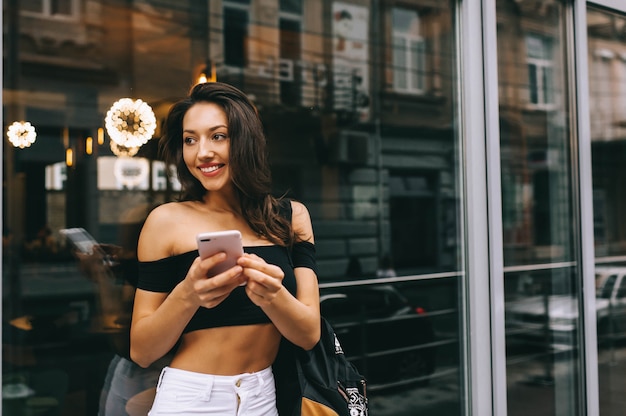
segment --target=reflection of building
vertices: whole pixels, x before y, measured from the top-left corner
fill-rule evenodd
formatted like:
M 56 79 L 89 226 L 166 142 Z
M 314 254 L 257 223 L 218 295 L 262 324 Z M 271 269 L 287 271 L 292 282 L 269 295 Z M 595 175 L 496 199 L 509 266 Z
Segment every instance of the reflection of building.
M 84 205 L 83 196 L 97 185 L 74 180 L 85 170 L 96 169 L 94 158 L 111 153 L 103 146 L 94 157 L 84 157 L 84 138 L 94 136 L 110 103 L 129 92 L 151 103 L 159 118 L 202 71 L 246 90 L 255 100 L 267 124 L 277 185 L 309 200 L 319 200 L 320 254 L 326 278 L 340 277 L 350 255 L 361 258 L 365 273 L 373 274 L 379 257 L 392 250 L 398 266 L 408 268 L 454 267 L 455 249 L 449 234 L 456 226 L 458 184 L 455 179 L 454 109 L 453 38 L 450 32 L 447 8 L 381 2 L 381 14 L 368 13 L 368 8 L 345 2 L 275 2 L 276 14 L 253 15 L 255 1 L 163 3 L 138 3 L 130 9 L 102 1 L 88 1 L 85 8 L 64 8 L 53 15 L 24 10 L 6 30 L 22 33 L 10 46 L 20 58 L 8 71 L 6 100 L 10 118 L 27 118 L 37 125 L 41 140 L 27 152 L 16 153 L 16 171 L 29 171 L 23 192 L 35 221 L 22 221 L 24 238 L 30 238 L 47 220 L 46 203 L 38 200 L 44 179 L 42 167 L 60 162 L 64 146 L 78 149 L 77 165 L 68 170 L 65 222 L 92 223 L 98 216 L 86 216 L 85 211 L 98 212 L 99 203 Z M 503 196 L 504 242 L 525 259 L 570 249 L 550 239 L 548 231 L 569 214 L 566 202 L 560 211 L 541 207 L 549 192 L 568 185 L 551 179 L 570 154 L 558 144 L 569 129 L 557 110 L 567 103 L 558 60 L 560 28 L 549 24 L 556 6 L 547 3 L 537 9 L 532 2 L 524 2 L 498 14 L 500 40 L 512 46 L 502 50 L 501 61 L 515 63 L 501 66 L 499 76 L 503 84 L 500 102 L 503 163 L 502 181 L 509 184 Z M 623 45 L 603 37 L 619 25 L 592 15 L 590 34 L 590 61 L 600 76 L 590 82 L 601 97 L 592 97 L 591 129 L 597 147 L 617 147 L 624 132 L 622 91 L 619 87 L 625 64 Z M 609 184 L 595 193 L 598 200 L 611 216 L 617 207 L 606 201 Z M 417 257 L 402 241 L 421 234 Z M 155 157 L 154 140 L 138 156 Z M 162 191 L 147 187 L 144 200 L 154 199 Z M 371 32 L 381 33 L 380 42 L 369 41 Z M 163 64 L 161 56 L 176 56 L 175 61 Z M 45 87 L 48 80 L 56 80 L 54 89 Z M 72 21 L 72 31 L 59 30 Z M 521 152 L 527 155 L 526 160 L 513 156 Z M 332 203 L 350 208 L 332 209 Z
M 267 124 L 277 188 L 292 189 L 294 196 L 310 200 L 316 218 L 323 278 L 341 277 L 349 256 L 359 256 L 365 273 L 372 275 L 383 252 L 395 251 L 397 267 L 416 269 L 423 267 L 452 267 L 455 247 L 448 234 L 456 227 L 452 97 L 452 74 L 444 59 L 452 53 L 452 39 L 445 29 L 449 16 L 445 9 L 385 6 L 381 17 L 370 14 L 367 7 L 337 1 L 326 7 L 316 1 L 276 2 L 277 13 L 251 17 L 255 1 L 191 2 L 182 7 L 180 2 L 140 3 L 129 9 L 102 1 L 88 1 L 84 8 L 63 10 L 51 15 L 21 10 L 19 24 L 9 28 L 22 34 L 14 46 L 19 49 L 19 64 L 14 69 L 22 89 L 38 91 L 28 96 L 23 93 L 7 94 L 13 110 L 39 126 L 41 147 L 18 154 L 18 171 L 29 170 L 25 196 L 40 194 L 41 184 L 31 182 L 33 173 L 60 161 L 64 146 L 77 149 L 78 159 L 75 167 L 68 168 L 64 206 L 67 225 L 87 225 L 101 238 L 111 234 L 96 221 L 111 209 L 110 191 L 78 179 L 85 171 L 107 169 L 94 159 L 111 154 L 104 145 L 92 156 L 84 156 L 84 139 L 95 134 L 109 105 L 119 97 L 131 94 L 148 102 L 162 119 L 169 103 L 181 95 L 200 72 L 212 72 L 218 79 L 241 87 L 254 98 Z M 427 236 L 419 258 L 396 241 L 403 241 L 413 235 Z M 28 216 L 44 223 L 54 205 L 33 204 Z M 147 187 L 143 200 L 162 201 L 158 187 Z M 154 140 L 143 147 L 137 157 L 155 157 Z M 52 77 L 60 82 L 57 92 L 46 89 L 44 83 Z M 383 44 L 368 41 L 371 31 L 384 33 Z M 34 221 L 23 230 L 27 239 L 37 228 Z M 74 30 L 67 32 L 58 29 L 72 21 Z M 162 56 L 177 57 L 163 68 Z M 95 197 L 87 207 L 82 204 L 87 194 Z M 63 105 L 69 107 L 67 114 L 56 114 Z
M 573 249 L 566 234 L 560 242 L 552 238 L 554 228 L 567 229 L 568 225 L 562 221 L 571 216 L 570 201 L 549 195 L 558 195 L 573 184 L 567 182 L 567 173 L 561 170 L 572 156 L 565 140 L 572 133 L 571 126 L 561 110 L 571 105 L 565 78 L 559 75 L 565 72 L 562 62 L 562 25 L 541 24 L 552 20 L 558 6 L 546 1 L 540 8 L 536 2 L 522 2 L 502 9 L 498 16 L 500 39 L 509 47 L 501 48 L 499 74 L 501 84 L 500 97 L 500 125 L 502 161 L 504 241 L 513 262 L 545 256 L 566 257 Z M 614 157 L 610 168 L 613 172 L 620 161 L 626 131 L 621 121 L 626 113 L 624 98 L 626 71 L 624 44 L 613 36 L 622 30 L 621 19 L 611 19 L 607 14 L 589 11 L 589 56 L 590 72 L 594 75 L 590 79 L 590 114 L 591 136 L 594 148 L 594 170 L 604 170 Z M 600 174 L 607 183 L 594 187 L 595 221 L 598 254 L 609 254 L 611 250 L 609 241 L 622 241 L 626 230 L 616 229 L 608 230 L 603 226 L 622 211 L 623 202 L 620 196 L 623 182 Z
M 501 47 L 499 79 L 501 84 L 500 101 L 500 126 L 502 157 L 503 204 L 504 242 L 510 256 L 510 264 L 517 264 L 521 261 L 554 257 L 567 258 L 572 254 L 571 237 L 568 232 L 560 233 L 558 239 L 554 238 L 554 229 L 568 230 L 570 226 L 564 221 L 572 215 L 568 193 L 572 184 L 567 174 L 562 170 L 571 155 L 571 150 L 566 138 L 571 132 L 565 116 L 570 110 L 562 63 L 563 51 L 561 25 L 548 24 L 558 16 L 558 5 L 547 2 L 540 7 L 532 2 L 525 2 L 518 5 L 510 4 L 501 8 L 498 18 Z
M 598 173 L 594 186 L 594 223 L 597 255 L 603 256 L 621 254 L 625 248 L 626 226 L 618 219 L 623 217 L 624 207 L 626 203 L 623 190 L 626 183 L 626 172 L 623 167 L 623 156 L 626 152 L 626 45 L 624 41 L 626 34 L 624 19 L 614 15 L 593 11 L 589 16 L 589 43 L 588 56 L 590 71 L 593 75 L 590 79 L 590 123 L 593 152 L 593 170 Z M 616 227 L 609 224 L 621 224 Z
M 339 276 L 347 268 L 347 256 L 359 256 L 366 274 L 373 274 L 382 252 L 393 251 L 398 265 L 407 268 L 452 266 L 454 247 L 445 234 L 455 227 L 455 216 L 452 117 L 452 75 L 441 57 L 451 53 L 452 40 L 444 29 L 448 15 L 437 8 L 406 8 L 386 7 L 382 18 L 370 15 L 364 7 L 338 2 L 329 10 L 318 7 L 317 2 L 303 2 L 301 9 L 280 11 L 278 18 L 248 25 L 239 37 L 240 47 L 223 41 L 242 54 L 237 59 L 232 52 L 222 60 L 219 48 L 210 58 L 217 63 L 218 79 L 239 85 L 253 95 L 267 122 L 276 177 L 297 177 L 312 185 L 296 192 L 308 200 L 325 201 L 317 210 L 317 237 L 323 273 L 329 277 Z M 421 257 L 403 244 L 394 245 L 392 241 L 405 241 L 413 235 L 428 236 L 418 251 Z M 367 41 L 371 30 L 385 34 L 382 44 Z M 233 5 L 232 13 L 240 15 L 240 21 L 246 21 L 248 9 Z M 330 30 L 321 25 L 325 12 L 332 17 Z M 225 13 L 230 13 L 230 3 L 225 2 Z M 372 90 L 382 91 L 374 100 Z M 335 195 L 329 195 L 328 189 L 338 189 Z M 219 39 L 220 31 L 209 31 Z M 379 68 L 370 62 L 382 62 Z
M 111 2 L 110 1 L 31 2 L 28 6 L 20 2 L 8 2 L 6 16 L 10 16 L 3 27 L 9 43 L 8 53 L 17 59 L 10 60 L 4 92 L 4 103 L 8 118 L 32 120 L 37 126 L 39 140 L 31 152 L 15 152 L 15 179 L 9 179 L 9 194 L 23 195 L 27 221 L 15 210 L 10 210 L 11 224 L 23 224 L 12 231 L 22 239 L 29 239 L 47 221 L 60 226 L 85 225 L 99 238 L 107 236 L 107 231 L 96 226 L 102 208 L 95 175 L 96 158 L 101 155 L 112 155 L 107 146 L 97 146 L 93 155 L 85 155 L 85 139 L 97 136 L 97 129 L 104 126 L 104 115 L 113 102 L 130 93 L 149 101 L 160 118 L 167 109 L 167 97 L 179 97 L 189 85 L 187 69 L 172 63 L 170 68 L 164 68 L 160 58 L 158 65 L 152 60 L 152 51 L 179 56 L 189 55 L 192 39 L 181 37 L 181 23 L 172 18 L 171 11 L 153 9 L 146 4 L 132 9 Z M 45 168 L 65 161 L 65 148 L 72 148 L 76 156 L 75 165 L 67 170 L 62 193 L 54 192 L 44 193 Z M 154 153 L 155 143 L 149 143 L 139 155 L 148 156 Z M 23 173 L 25 181 L 18 180 Z

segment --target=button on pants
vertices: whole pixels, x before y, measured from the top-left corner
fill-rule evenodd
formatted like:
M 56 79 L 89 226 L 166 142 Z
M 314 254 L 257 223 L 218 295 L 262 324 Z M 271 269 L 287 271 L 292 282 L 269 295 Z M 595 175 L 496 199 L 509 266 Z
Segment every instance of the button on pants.
M 206 415 L 235 416 L 277 416 L 275 386 L 271 367 L 258 372 L 241 374 L 233 376 L 223 376 L 204 374 L 166 367 L 162 371 L 158 382 L 156 397 L 148 416 L 175 415 Z

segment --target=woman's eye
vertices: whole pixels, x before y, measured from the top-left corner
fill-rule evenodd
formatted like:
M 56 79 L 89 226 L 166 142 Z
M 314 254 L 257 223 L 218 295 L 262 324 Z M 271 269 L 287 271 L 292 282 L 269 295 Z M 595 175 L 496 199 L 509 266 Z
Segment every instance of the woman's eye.
M 226 134 L 221 133 L 217 133 L 212 136 L 213 141 L 214 140 L 217 141 L 222 140 L 226 140 L 228 138 Z
M 190 144 L 194 143 L 195 139 L 191 137 L 184 137 L 183 142 L 186 144 Z

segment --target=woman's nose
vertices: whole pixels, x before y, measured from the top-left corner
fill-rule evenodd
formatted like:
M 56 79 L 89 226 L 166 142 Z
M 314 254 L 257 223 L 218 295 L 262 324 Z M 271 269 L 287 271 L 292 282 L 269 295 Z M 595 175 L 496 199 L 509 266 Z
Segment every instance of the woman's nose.
M 210 158 L 214 157 L 215 154 L 213 144 L 211 140 L 205 139 L 201 139 L 199 149 L 199 157 L 206 158 Z

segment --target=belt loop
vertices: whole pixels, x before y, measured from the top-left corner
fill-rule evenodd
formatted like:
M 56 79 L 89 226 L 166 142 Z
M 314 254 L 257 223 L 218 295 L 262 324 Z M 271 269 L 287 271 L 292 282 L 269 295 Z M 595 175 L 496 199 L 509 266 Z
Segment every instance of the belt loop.
M 210 376 L 208 379 L 204 390 L 203 399 L 207 401 L 210 401 L 211 394 L 214 382 L 214 377 Z
M 256 377 L 258 382 L 256 390 L 255 395 L 256 396 L 260 395 L 263 390 L 263 386 L 264 386 L 266 381 L 265 380 L 264 373 L 265 372 L 261 371 L 256 373 Z
M 163 368 L 159 376 L 157 384 L 157 391 L 160 388 L 164 374 L 168 368 L 167 366 Z

